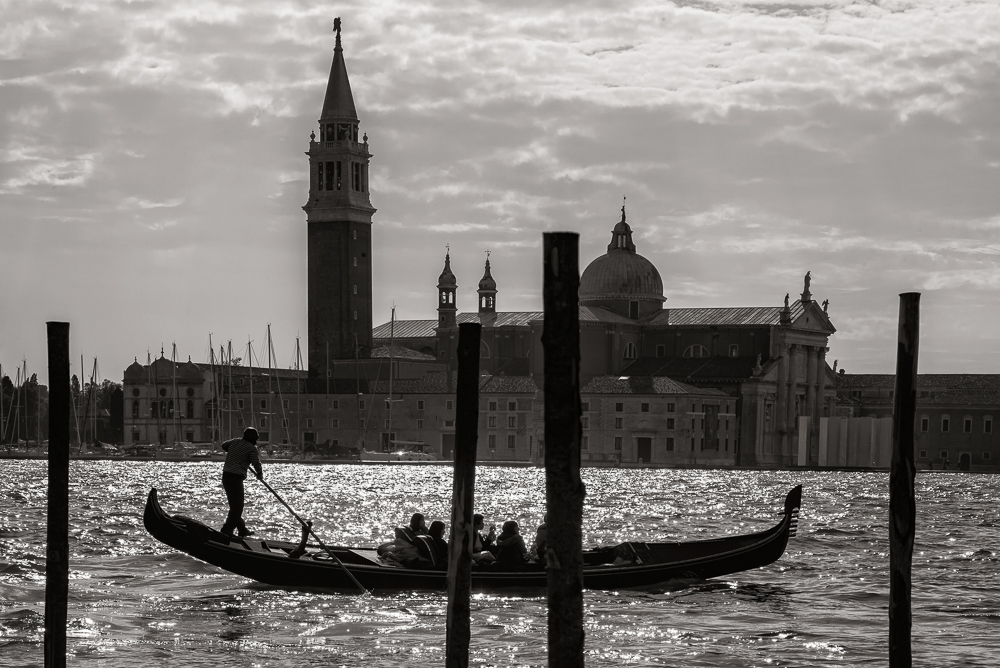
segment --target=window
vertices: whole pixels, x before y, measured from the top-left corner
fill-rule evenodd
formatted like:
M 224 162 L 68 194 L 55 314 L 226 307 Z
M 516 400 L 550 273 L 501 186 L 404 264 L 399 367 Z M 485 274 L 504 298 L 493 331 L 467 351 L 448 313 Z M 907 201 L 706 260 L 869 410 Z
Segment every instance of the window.
M 313 428 L 314 426 L 314 419 L 312 418 L 307 418 L 306 423 L 306 427 L 309 428 Z
M 972 417 L 965 417 L 963 420 L 963 433 L 972 433 Z
M 700 439 L 699 446 L 700 444 L 700 449 L 703 450 L 705 449 L 705 444 L 704 437 L 701 437 Z
M 237 419 L 237 426 L 242 427 L 244 423 L 243 418 L 242 416 L 238 416 Z
M 589 450 L 589 437 L 585 436 L 583 437 L 582 438 L 581 445 L 581 449 L 584 450 Z
M 160 431 L 159 434 L 159 443 L 162 445 L 166 445 L 167 439 L 167 432 L 165 431 Z
M 141 440 L 140 433 L 141 432 L 135 431 L 137 432 L 133 432 L 133 442 L 136 443 L 140 441 Z
M 649 403 L 641 403 L 641 412 L 649 413 Z
M 924 459 L 928 458 L 927 457 L 927 451 L 925 450 L 920 450 L 919 453 L 919 458 Z
M 941 432 L 949 432 L 950 426 L 950 417 L 946 416 L 942 416 L 941 421 Z
M 134 400 L 132 403 L 132 418 L 138 418 L 140 409 L 138 400 Z
M 307 409 L 309 410 L 313 410 L 314 408 L 314 401 L 312 400 L 307 400 Z
M 418 400 L 417 403 L 417 410 L 424 410 L 424 400 Z
M 359 400 L 359 410 L 365 410 L 365 400 Z
M 665 345 L 661 344 L 655 346 L 655 354 L 657 358 L 661 358 L 665 357 Z
M 517 417 L 515 416 L 508 416 L 508 427 L 511 428 L 516 428 L 517 424 Z
M 515 401 L 509 401 L 508 404 L 508 411 L 516 411 L 517 409 L 517 405 Z
M 667 421 L 667 429 L 674 429 L 675 427 L 675 419 L 673 418 L 668 418 Z
M 862 394 L 861 390 L 853 390 L 853 388 L 850 392 L 850 396 L 853 398 L 859 398 L 863 395 Z
M 453 408 L 453 401 L 451 400 L 447 400 L 446 403 L 446 410 L 452 410 Z
M 339 400 L 332 400 L 331 407 L 330 405 L 330 410 L 339 410 Z
M 674 437 L 667 437 L 666 440 L 666 450 L 669 451 L 673 451 L 675 442 Z
M 623 437 L 615 437 L 614 440 L 614 449 L 617 451 L 622 451 Z
M 508 449 L 515 449 L 516 445 L 516 435 L 507 435 L 507 445 Z
M 262 428 L 266 428 L 268 425 L 268 418 L 262 416 L 260 419 L 260 425 L 258 425 Z
M 622 403 L 616 403 L 615 406 L 615 411 L 618 412 L 623 412 L 624 408 L 624 404 Z
M 190 443 L 194 441 L 194 432 L 192 431 L 187 431 L 185 434 L 185 440 Z
M 983 429 L 985 434 L 992 434 L 992 417 L 988 416 L 984 418 Z
M 330 424 L 331 428 L 339 428 L 339 419 L 335 418 L 331 418 L 333 419 L 330 419 Z
M 238 401 L 238 407 L 239 409 L 243 409 L 244 407 L 244 400 L 240 399 Z
M 586 412 L 590 410 L 589 406 L 589 402 L 582 402 L 581 405 L 581 410 L 582 412 Z
M 948 459 L 948 451 L 946 450 L 941 450 L 939 453 L 939 457 L 942 459 Z
M 589 429 L 589 417 L 585 416 L 581 419 L 583 429 Z
M 701 418 L 700 421 L 700 429 L 703 430 L 705 429 L 705 422 L 704 418 Z
M 623 429 L 623 418 L 615 418 L 615 429 Z
M 920 421 L 920 432 L 929 432 L 929 417 L 925 416 L 921 416 Z
M 261 399 L 260 402 L 260 408 L 266 410 L 267 408 L 267 400 L 265 399 Z
M 739 351 L 739 346 L 736 344 L 729 344 L 729 357 L 738 357 Z
M 389 422 L 386 418 L 386 420 L 384 420 L 384 427 L 382 428 L 388 429 L 389 427 Z
M 282 418 L 282 428 L 288 429 L 289 425 L 289 420 L 286 418 Z
M 989 460 L 990 458 L 990 454 L 992 454 L 988 451 L 983 451 L 982 454 L 982 459 L 985 460 Z
M 424 420 L 419 418 L 416 422 L 416 428 L 419 429 L 423 429 L 424 427 Z
M 447 427 L 454 427 L 455 420 L 445 420 L 444 422 L 444 426 Z
M 287 410 L 289 407 L 289 401 L 287 400 L 282 400 L 282 407 Z
M 708 352 L 706 348 L 699 344 L 694 344 L 685 349 L 683 356 L 685 358 L 693 358 L 708 357 Z
M 489 416 L 488 419 L 488 427 L 491 428 L 496 428 L 497 424 L 497 417 L 495 416 Z
M 168 408 L 167 413 L 168 411 L 168 417 L 173 418 L 174 414 L 174 403 L 172 399 L 167 403 Z
M 637 356 L 637 350 L 635 344 L 629 341 L 624 348 L 623 357 L 626 359 L 635 359 Z
M 488 404 L 488 410 L 491 411 L 496 411 L 497 409 L 497 402 L 495 401 L 489 401 Z
M 672 413 L 676 411 L 675 403 L 671 402 L 666 403 L 668 404 L 666 409 L 668 413 Z
M 365 420 L 363 419 L 359 419 L 359 427 L 360 429 L 364 429 L 365 427 Z
M 639 315 L 639 302 L 634 300 L 629 302 L 629 318 L 634 319 L 638 319 Z
M 495 434 L 492 434 L 488 435 L 488 446 L 491 450 L 496 448 L 496 436 Z

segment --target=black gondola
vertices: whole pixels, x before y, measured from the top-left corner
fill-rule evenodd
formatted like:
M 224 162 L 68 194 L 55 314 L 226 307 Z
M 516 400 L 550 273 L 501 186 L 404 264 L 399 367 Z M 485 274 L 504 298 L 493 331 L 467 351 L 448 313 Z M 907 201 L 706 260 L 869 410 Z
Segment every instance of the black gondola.
M 267 540 L 230 538 L 196 520 L 168 514 L 160 507 L 155 488 L 150 491 L 144 513 L 144 525 L 151 535 L 169 546 L 228 571 L 269 585 L 291 588 L 357 590 L 345 572 L 345 567 L 367 590 L 447 590 L 447 579 L 445 570 L 423 570 L 391 565 L 381 562 L 374 548 L 328 547 L 343 564 L 343 568 L 323 550 L 310 544 L 305 554 L 298 558 L 289 557 L 298 545 L 292 543 Z M 608 590 L 651 587 L 674 579 L 706 579 L 758 568 L 776 561 L 784 552 L 788 538 L 795 535 L 801 498 L 801 485 L 787 493 L 782 521 L 768 530 L 751 534 L 688 542 L 660 543 L 628 542 L 615 546 L 584 550 L 584 586 L 589 589 Z M 472 573 L 473 591 L 494 591 L 546 588 L 546 571 L 542 565 L 529 563 L 522 566 L 504 567 L 495 564 L 475 566 Z

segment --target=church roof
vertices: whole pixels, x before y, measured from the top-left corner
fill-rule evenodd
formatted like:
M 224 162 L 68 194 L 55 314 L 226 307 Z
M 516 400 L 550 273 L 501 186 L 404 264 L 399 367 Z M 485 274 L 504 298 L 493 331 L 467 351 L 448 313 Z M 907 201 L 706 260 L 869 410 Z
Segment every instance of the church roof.
M 723 391 L 711 388 L 700 388 L 666 377 L 634 376 L 620 375 L 622 376 L 601 376 L 591 379 L 581 390 L 581 394 L 692 394 L 722 396 L 729 396 Z
M 436 361 L 437 357 L 397 345 L 385 345 L 372 349 L 371 354 L 371 358 L 380 358 L 402 360 Z
M 479 322 L 489 327 L 529 327 L 531 322 L 543 320 L 543 312 L 537 311 L 528 312 L 498 312 L 494 314 L 481 314 L 477 312 L 464 312 L 457 315 L 457 323 Z M 438 320 L 396 320 L 393 328 L 393 339 L 432 338 L 436 336 Z M 608 322 L 635 325 L 634 321 L 602 307 L 579 306 L 579 318 L 581 322 Z M 391 323 L 387 322 L 373 328 L 373 338 L 380 341 L 389 339 Z
M 752 377 L 756 359 L 749 357 L 726 357 L 717 356 L 694 358 L 675 357 L 669 358 L 640 357 L 620 371 L 622 376 L 665 376 L 692 382 L 719 382 L 743 380 Z
M 321 115 L 321 120 L 348 120 L 359 121 L 354 102 L 342 49 L 340 31 L 338 21 L 337 25 L 336 44 L 326 94 Z
M 759 307 L 682 308 L 664 309 L 642 323 L 648 325 L 697 326 L 713 325 L 718 326 L 775 326 L 780 324 L 781 306 L 765 306 Z M 804 313 L 805 307 L 801 301 L 797 300 L 789 305 L 792 321 Z

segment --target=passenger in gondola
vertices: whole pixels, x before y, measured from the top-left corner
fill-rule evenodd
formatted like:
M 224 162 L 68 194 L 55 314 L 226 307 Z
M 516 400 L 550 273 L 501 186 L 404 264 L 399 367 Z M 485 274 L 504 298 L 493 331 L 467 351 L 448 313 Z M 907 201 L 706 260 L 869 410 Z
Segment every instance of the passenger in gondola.
M 245 503 L 244 481 L 249 467 L 253 467 L 255 477 L 259 480 L 263 479 L 262 467 L 257 448 L 258 432 L 253 426 L 245 428 L 242 438 L 231 439 L 222 443 L 222 448 L 227 454 L 223 469 L 222 482 L 229 506 L 229 514 L 220 532 L 231 537 L 235 529 L 241 538 L 255 533 L 248 529 L 242 517 Z
M 526 563 L 527 549 L 521 536 L 517 522 L 513 520 L 507 520 L 503 525 L 501 534 L 497 538 L 496 543 L 498 548 L 495 554 L 497 564 L 513 565 Z
M 482 532 L 484 527 L 484 517 L 478 513 L 474 515 L 473 558 L 473 563 L 492 563 L 495 559 L 492 550 L 497 548 L 495 542 L 496 538 L 495 525 L 491 525 L 489 532 L 485 537 Z
M 546 558 L 547 538 L 547 528 L 548 514 L 546 513 L 543 519 L 543 523 L 537 527 L 534 544 L 530 552 L 533 558 L 540 562 L 544 562 Z
M 419 536 L 426 535 L 428 531 L 424 515 L 420 513 L 413 514 L 407 527 L 395 527 L 394 532 L 394 540 L 378 546 L 377 551 L 379 555 L 386 555 L 394 552 L 402 563 L 417 556 L 414 547 L 415 542 Z

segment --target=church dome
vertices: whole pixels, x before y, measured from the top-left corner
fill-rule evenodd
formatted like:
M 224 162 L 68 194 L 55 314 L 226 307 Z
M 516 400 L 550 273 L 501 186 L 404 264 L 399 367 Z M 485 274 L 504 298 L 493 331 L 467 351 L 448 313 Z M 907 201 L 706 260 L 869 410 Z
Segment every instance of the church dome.
M 625 219 L 625 210 L 622 206 L 622 219 L 613 229 L 611 242 L 608 246 L 608 252 L 592 261 L 583 272 L 580 283 L 579 296 L 581 302 L 624 300 L 664 302 L 662 279 L 652 262 L 637 253 L 632 238 L 632 231 Z

